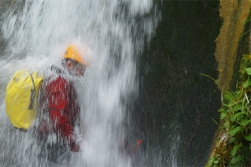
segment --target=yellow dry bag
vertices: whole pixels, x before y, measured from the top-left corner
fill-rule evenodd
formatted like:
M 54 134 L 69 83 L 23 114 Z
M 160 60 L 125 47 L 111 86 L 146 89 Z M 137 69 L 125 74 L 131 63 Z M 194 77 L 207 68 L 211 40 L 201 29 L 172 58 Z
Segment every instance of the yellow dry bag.
M 8 84 L 6 88 L 5 102 L 6 104 L 6 112 L 8 116 L 10 121 L 15 128 L 26 129 L 28 129 L 32 123 L 36 115 L 37 104 L 37 100 L 39 92 L 39 90 L 42 84 L 43 77 L 36 72 L 34 72 L 30 73 L 29 71 L 25 70 L 20 70 L 15 73 L 11 80 Z

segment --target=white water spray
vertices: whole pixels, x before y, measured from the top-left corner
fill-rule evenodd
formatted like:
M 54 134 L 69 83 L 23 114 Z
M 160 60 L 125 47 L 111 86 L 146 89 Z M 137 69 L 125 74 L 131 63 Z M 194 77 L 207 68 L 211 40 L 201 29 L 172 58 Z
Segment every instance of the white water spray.
M 2 166 L 40 166 L 42 164 L 36 157 L 36 147 L 30 133 L 16 132 L 11 126 L 5 113 L 4 98 L 4 89 L 14 71 L 23 68 L 35 70 L 43 70 L 50 65 L 59 63 L 67 45 L 71 43 L 77 43 L 88 50 L 88 58 L 90 62 L 90 67 L 86 72 L 86 74 L 77 88 L 81 98 L 81 122 L 82 126 L 79 133 L 84 139 L 81 152 L 74 154 L 71 162 L 72 166 L 131 166 L 132 162 L 130 158 L 124 156 L 119 150 L 122 138 L 126 135 L 123 129 L 123 125 L 126 115 L 126 106 L 124 101 L 129 101 L 127 97 L 137 90 L 135 88 L 136 66 L 135 57 L 143 48 L 145 35 L 149 40 L 153 32 L 156 23 L 155 16 L 149 18 L 143 17 L 153 9 L 153 2 L 150 0 L 86 0 L 82 1 L 76 0 L 27 0 L 24 2 L 15 2 L 4 15 L 4 19 L 2 25 L 2 34 L 7 44 L 4 55 L 1 55 L 0 62 L 3 71 L 0 75 L 1 90 L 0 127 L 1 132 L 0 141 L 1 152 L 0 155 L 0 163 L 5 164 Z

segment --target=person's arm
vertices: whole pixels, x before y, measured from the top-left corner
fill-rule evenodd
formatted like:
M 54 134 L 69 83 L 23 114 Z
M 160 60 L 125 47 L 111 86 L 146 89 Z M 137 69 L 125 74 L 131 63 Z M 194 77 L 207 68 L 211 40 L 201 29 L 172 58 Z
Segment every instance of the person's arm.
M 55 129 L 60 133 L 62 137 L 68 141 L 68 144 L 71 150 L 71 151 L 75 152 L 79 151 L 79 145 L 75 143 L 73 131 L 74 130 L 72 125 L 67 117 L 67 113 L 70 113 L 70 111 L 67 111 L 68 96 L 69 96 L 70 87 L 66 80 L 61 77 L 58 77 L 55 81 L 51 82 L 49 86 L 48 85 L 49 101 L 49 107 L 50 119 L 51 119 Z

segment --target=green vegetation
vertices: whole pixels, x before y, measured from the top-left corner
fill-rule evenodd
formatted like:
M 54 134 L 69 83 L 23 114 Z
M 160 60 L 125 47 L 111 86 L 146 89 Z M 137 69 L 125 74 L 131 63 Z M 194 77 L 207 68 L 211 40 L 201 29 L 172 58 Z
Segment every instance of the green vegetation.
M 239 79 L 234 92 L 230 90 L 226 91 L 222 94 L 222 107 L 218 111 L 221 115 L 222 124 L 220 125 L 221 133 L 217 139 L 215 147 L 207 165 L 205 166 L 209 167 L 220 166 L 220 167 L 231 166 L 235 167 L 245 166 L 250 163 L 251 149 L 251 86 L 251 55 L 244 55 L 241 62 L 239 74 Z

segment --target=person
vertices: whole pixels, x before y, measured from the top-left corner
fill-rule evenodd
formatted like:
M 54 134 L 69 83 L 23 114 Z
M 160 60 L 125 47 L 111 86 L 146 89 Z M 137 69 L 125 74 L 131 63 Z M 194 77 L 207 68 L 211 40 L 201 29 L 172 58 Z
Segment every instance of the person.
M 51 75 L 45 79 L 43 83 L 40 98 L 40 107 L 42 111 L 40 113 L 40 119 L 39 123 L 37 127 L 37 137 L 41 144 L 41 155 L 45 156 L 48 160 L 53 162 L 60 163 L 58 159 L 69 150 L 72 152 L 77 152 L 80 150 L 80 146 L 76 139 L 76 134 L 74 134 L 74 128 L 79 121 L 80 115 L 80 109 L 78 101 L 78 95 L 73 82 L 71 76 L 83 77 L 88 64 L 80 53 L 78 49 L 75 45 L 69 45 L 64 55 L 62 62 L 62 67 L 51 66 L 51 72 L 56 75 Z

